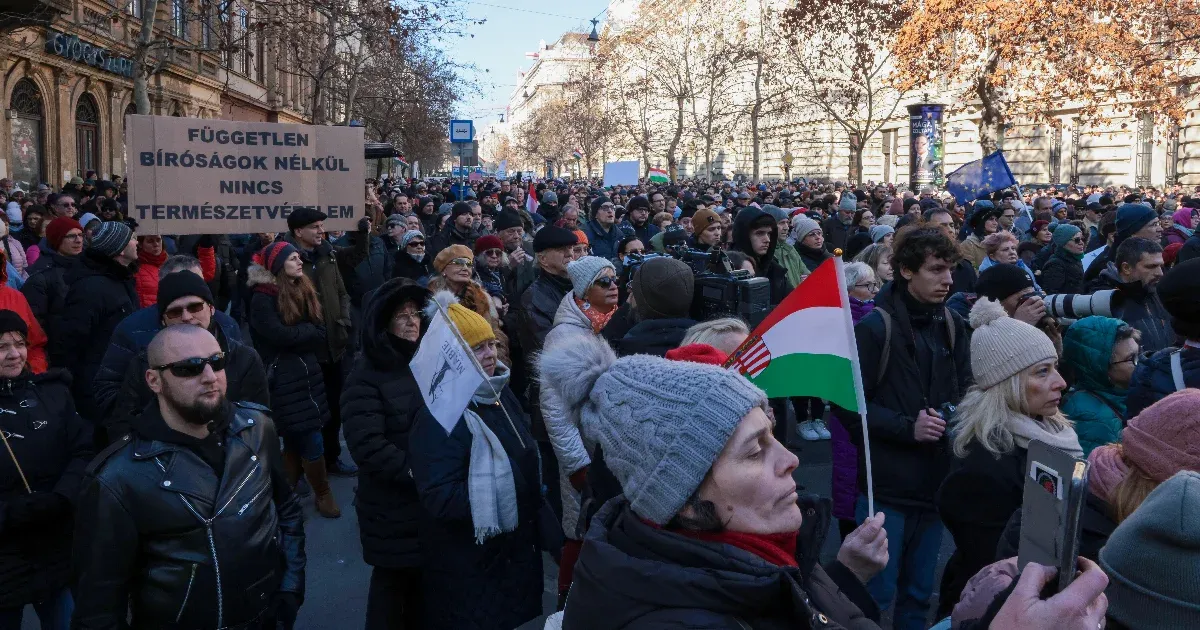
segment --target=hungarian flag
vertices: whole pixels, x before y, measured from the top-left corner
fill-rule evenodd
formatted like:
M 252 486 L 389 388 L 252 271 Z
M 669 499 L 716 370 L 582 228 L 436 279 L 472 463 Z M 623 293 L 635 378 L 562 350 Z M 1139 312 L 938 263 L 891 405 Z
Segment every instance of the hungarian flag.
M 773 398 L 808 396 L 821 398 L 850 411 L 859 412 L 865 408 L 853 325 L 840 257 L 834 257 L 821 264 L 768 315 L 730 359 L 730 365 Z
M 528 187 L 526 203 L 526 209 L 531 214 L 536 213 L 539 205 L 537 198 L 536 189 L 532 180 L 531 180 Z
M 582 159 L 585 155 L 581 149 L 575 149 L 572 153 L 572 157 L 577 160 Z
M 669 181 L 668 173 L 665 169 L 657 168 L 650 168 L 648 172 L 648 180 L 653 183 L 668 183 Z

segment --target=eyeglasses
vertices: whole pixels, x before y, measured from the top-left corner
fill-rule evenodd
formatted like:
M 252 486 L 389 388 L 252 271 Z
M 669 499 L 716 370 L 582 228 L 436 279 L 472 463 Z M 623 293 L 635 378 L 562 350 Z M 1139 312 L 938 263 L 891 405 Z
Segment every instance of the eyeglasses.
M 467 268 L 471 267 L 472 263 L 471 259 L 463 258 L 455 258 L 448 263 L 451 265 L 457 265 L 462 267 Z
M 485 255 L 491 257 L 499 257 L 502 255 L 502 251 L 499 249 L 489 249 L 484 252 Z
M 864 288 L 872 292 L 878 291 L 880 287 L 879 283 L 872 282 L 870 283 L 861 283 L 853 285 L 854 288 Z
M 208 357 L 200 357 L 190 358 L 159 366 L 154 366 L 150 368 L 159 371 L 169 371 L 178 378 L 190 378 L 198 376 L 203 372 L 206 365 L 211 366 L 214 372 L 219 372 L 224 370 L 226 363 L 226 354 L 222 352 Z
M 62 207 L 75 207 L 75 205 L 74 201 L 71 201 L 67 200 L 69 201 L 60 202 L 56 204 L 57 206 Z
M 422 241 L 414 241 L 416 242 L 411 242 L 406 246 L 409 247 L 424 247 L 425 243 Z
M 63 236 L 63 240 L 68 240 L 72 241 L 83 240 L 83 233 L 69 233 Z
M 163 315 L 167 319 L 176 319 L 180 318 L 185 310 L 189 313 L 194 315 L 199 313 L 207 306 L 206 302 L 201 301 L 183 306 L 172 307 L 165 310 Z
M 1136 353 L 1131 356 L 1125 359 L 1111 362 L 1109 366 L 1114 366 L 1119 365 L 1125 363 L 1130 363 L 1136 367 L 1138 363 L 1138 356 Z
M 597 278 L 594 282 L 594 284 L 604 289 L 610 288 L 616 284 L 616 278 L 609 276 L 604 276 Z
M 394 314 L 392 318 L 393 321 L 406 321 L 410 323 L 417 323 L 420 318 L 420 313 L 415 311 L 402 311 Z
M 1082 238 L 1077 236 L 1071 239 L 1071 242 L 1078 244 L 1082 244 L 1085 242 Z

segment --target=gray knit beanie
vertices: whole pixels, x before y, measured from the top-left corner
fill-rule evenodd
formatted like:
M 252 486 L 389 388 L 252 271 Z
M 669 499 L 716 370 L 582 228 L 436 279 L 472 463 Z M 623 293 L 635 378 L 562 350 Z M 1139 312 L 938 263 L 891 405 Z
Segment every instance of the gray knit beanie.
M 542 386 L 559 395 L 571 416 L 579 418 L 583 438 L 602 447 L 607 465 L 620 483 L 632 510 L 639 516 L 662 526 L 677 514 L 702 483 L 743 417 L 757 406 L 766 410 L 766 394 L 735 372 L 711 365 L 669 360 L 647 355 L 634 355 L 617 359 L 611 348 L 599 337 L 588 335 L 582 340 L 568 344 L 553 344 L 538 358 Z
M 971 338 L 970 354 L 972 371 L 977 386 L 985 390 L 1042 361 L 1059 358 L 1051 340 L 1040 330 L 1022 321 L 1009 317 L 1000 302 L 981 296 L 970 312 L 970 323 L 974 331 Z
M 115 257 L 122 252 L 129 243 L 133 234 L 131 228 L 122 222 L 116 221 L 107 221 L 101 223 L 94 233 L 88 246 L 89 250 L 106 257 Z
M 615 267 L 611 261 L 597 256 L 585 256 L 567 264 L 567 272 L 572 284 L 574 295 L 580 299 L 584 299 L 589 288 L 604 269 L 612 269 L 615 273 Z
M 1158 486 L 1132 514 L 1114 530 L 1099 555 L 1099 564 L 1111 580 L 1105 592 L 1109 604 L 1107 615 L 1129 628 L 1154 628 L 1158 630 L 1188 630 L 1200 627 L 1200 474 L 1183 470 Z
M 788 212 L 775 205 L 769 204 L 762 205 L 762 210 L 773 217 L 778 222 L 789 218 Z
M 869 229 L 868 233 L 873 243 L 879 243 L 887 234 L 891 234 L 895 232 L 894 227 L 886 225 L 878 224 L 873 226 Z
M 801 242 L 808 234 L 814 230 L 820 229 L 818 222 L 806 216 L 802 216 L 793 220 L 793 226 L 791 235 L 796 243 Z

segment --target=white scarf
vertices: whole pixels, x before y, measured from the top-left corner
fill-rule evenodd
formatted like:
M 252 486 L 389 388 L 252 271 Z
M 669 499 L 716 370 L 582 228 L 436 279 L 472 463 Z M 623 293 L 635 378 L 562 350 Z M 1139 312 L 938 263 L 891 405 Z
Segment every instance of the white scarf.
M 499 534 L 515 530 L 518 522 L 518 513 L 515 483 L 510 460 L 500 440 L 477 413 L 468 407 L 464 414 L 464 420 L 472 438 L 468 476 L 468 496 L 477 543 L 481 544 L 486 540 Z M 477 405 L 500 405 L 499 398 L 509 379 L 510 373 L 507 367 L 498 362 L 495 375 L 485 380 L 476 391 L 471 401 Z
M 1044 421 L 1038 421 L 1021 414 L 1018 419 L 1014 419 L 1010 425 L 1010 429 L 1013 435 L 1015 444 L 1022 448 L 1027 449 L 1030 442 L 1035 439 L 1068 453 L 1074 457 L 1082 457 L 1083 453 L 1077 434 L 1072 426 L 1068 425 L 1053 433 L 1051 423 Z

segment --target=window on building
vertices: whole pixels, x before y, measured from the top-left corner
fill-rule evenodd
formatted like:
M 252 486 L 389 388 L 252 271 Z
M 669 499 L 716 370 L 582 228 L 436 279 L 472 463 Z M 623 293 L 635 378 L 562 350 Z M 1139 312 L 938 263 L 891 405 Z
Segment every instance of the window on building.
M 76 109 L 76 134 L 77 174 L 82 177 L 89 171 L 99 171 L 100 112 L 96 102 L 91 95 L 85 93 L 79 99 Z
M 1048 127 L 1049 139 L 1049 183 L 1056 184 L 1061 183 L 1062 151 L 1062 122 L 1054 119 Z
M 187 0 L 172 0 L 172 34 L 183 39 L 187 39 Z
M 44 135 L 42 98 L 36 85 L 30 79 L 21 79 L 14 87 L 9 105 L 11 115 L 11 160 L 9 168 L 11 177 L 16 185 L 25 190 L 33 190 L 37 184 L 44 181 Z
M 142 4 L 143 0 L 129 0 L 126 6 L 126 12 L 130 15 L 136 18 L 140 18 L 142 15 Z
M 1145 113 L 1140 116 L 1135 147 L 1137 152 L 1135 162 L 1135 186 L 1146 186 L 1150 185 L 1152 164 L 1154 133 L 1154 123 L 1153 114 Z
M 1170 186 L 1179 183 L 1179 170 L 1181 135 L 1182 131 L 1179 125 L 1175 122 L 1171 127 L 1166 164 L 1167 169 L 1165 185 Z

